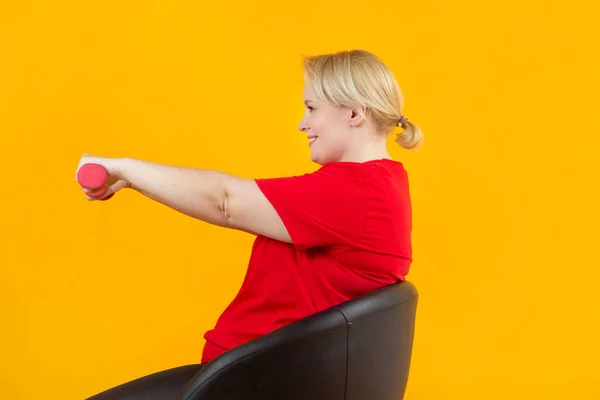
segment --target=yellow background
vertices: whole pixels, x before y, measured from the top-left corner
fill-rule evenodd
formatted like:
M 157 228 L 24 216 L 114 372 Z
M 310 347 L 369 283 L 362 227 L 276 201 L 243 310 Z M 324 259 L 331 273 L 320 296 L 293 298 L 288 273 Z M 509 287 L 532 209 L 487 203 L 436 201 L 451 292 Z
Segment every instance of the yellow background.
M 583 1 L 340 1 L 283 3 L 279 1 L 43 1 L 1 0 L 0 5 L 1 264 L 0 397 L 4 399 L 80 399 L 133 378 L 168 368 L 199 361 L 205 332 L 236 293 L 244 274 L 253 237 L 195 221 L 131 192 L 121 193 L 109 202 L 86 202 L 73 178 L 81 153 L 142 158 L 154 161 L 217 169 L 247 177 L 281 176 L 313 170 L 305 137 L 296 130 L 303 112 L 301 56 L 353 48 L 372 50 L 393 69 L 406 95 L 405 115 L 421 126 L 426 136 L 425 148 L 412 154 L 391 146 L 395 158 L 404 161 L 410 173 L 414 206 L 415 261 L 409 277 L 421 291 L 414 354 L 406 400 L 520 399 L 600 399 L 600 347 L 598 225 L 599 79 L 597 9 L 583 8 Z

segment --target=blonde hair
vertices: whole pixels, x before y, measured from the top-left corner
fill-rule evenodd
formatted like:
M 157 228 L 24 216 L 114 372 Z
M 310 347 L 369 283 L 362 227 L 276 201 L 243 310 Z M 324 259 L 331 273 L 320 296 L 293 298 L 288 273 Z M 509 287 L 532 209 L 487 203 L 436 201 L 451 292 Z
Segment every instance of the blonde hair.
M 402 92 L 394 76 L 387 66 L 377 56 L 361 49 L 307 57 L 304 58 L 304 74 L 305 82 L 310 85 L 319 100 L 338 106 L 348 107 L 359 110 L 365 106 L 367 122 L 371 118 L 377 131 L 388 135 L 397 127 L 402 116 L 402 110 L 404 99 Z M 419 127 L 415 124 L 407 120 L 401 125 L 403 129 L 396 137 L 396 142 L 405 149 L 415 149 L 423 142 L 423 135 Z

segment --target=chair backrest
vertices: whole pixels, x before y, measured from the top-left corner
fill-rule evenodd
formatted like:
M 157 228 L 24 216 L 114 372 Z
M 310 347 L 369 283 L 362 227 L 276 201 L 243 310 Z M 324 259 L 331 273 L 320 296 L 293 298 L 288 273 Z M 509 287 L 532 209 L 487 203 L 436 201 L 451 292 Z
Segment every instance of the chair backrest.
M 179 394 L 178 400 L 255 400 L 281 400 L 402 400 L 408 377 L 412 350 L 418 294 L 412 283 L 405 281 L 391 285 L 325 310 L 290 324 L 269 334 L 226 352 L 205 366 Z

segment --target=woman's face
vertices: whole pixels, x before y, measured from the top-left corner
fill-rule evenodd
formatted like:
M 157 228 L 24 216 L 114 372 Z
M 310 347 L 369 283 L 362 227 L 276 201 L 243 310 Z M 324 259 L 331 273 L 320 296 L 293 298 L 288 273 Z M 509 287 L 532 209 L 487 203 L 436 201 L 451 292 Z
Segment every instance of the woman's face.
M 310 86 L 305 84 L 303 92 L 303 100 L 306 107 L 306 112 L 299 125 L 299 129 L 306 134 L 311 151 L 311 160 L 321 165 L 342 160 L 346 152 L 348 151 L 352 136 L 351 134 L 353 111 L 345 107 L 339 107 L 317 100 Z

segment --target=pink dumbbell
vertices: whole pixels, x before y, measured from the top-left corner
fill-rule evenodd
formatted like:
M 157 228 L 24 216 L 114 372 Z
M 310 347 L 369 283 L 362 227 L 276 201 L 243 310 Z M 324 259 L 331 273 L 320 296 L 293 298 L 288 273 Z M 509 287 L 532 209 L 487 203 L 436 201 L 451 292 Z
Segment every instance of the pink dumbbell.
M 80 185 L 85 188 L 93 190 L 101 188 L 105 183 L 108 177 L 108 174 L 106 170 L 102 165 L 89 163 L 81 166 L 81 167 L 77 173 L 77 178 Z M 94 198 L 100 198 L 107 192 L 108 188 L 105 188 L 97 192 L 91 192 L 87 193 L 88 196 Z M 105 201 L 113 197 L 114 192 L 107 197 L 101 200 Z

